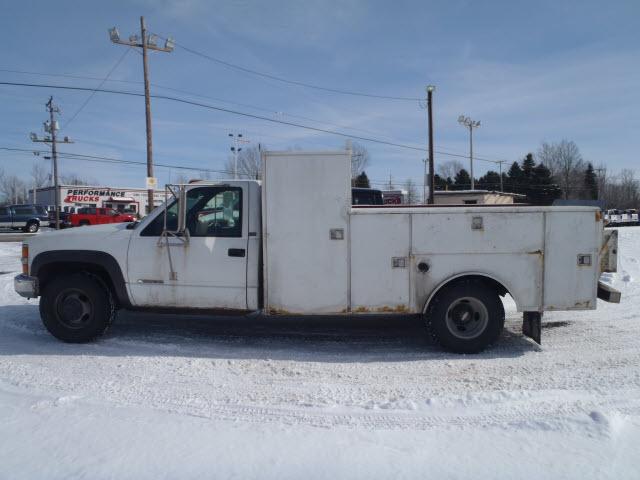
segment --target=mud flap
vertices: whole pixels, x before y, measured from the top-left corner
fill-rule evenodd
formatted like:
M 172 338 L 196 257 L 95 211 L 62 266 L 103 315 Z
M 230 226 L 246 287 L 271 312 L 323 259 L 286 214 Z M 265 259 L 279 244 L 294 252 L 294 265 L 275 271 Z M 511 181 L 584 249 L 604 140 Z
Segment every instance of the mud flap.
M 523 335 L 530 338 L 538 344 L 541 345 L 541 328 L 542 312 L 523 312 L 523 323 L 522 327 Z

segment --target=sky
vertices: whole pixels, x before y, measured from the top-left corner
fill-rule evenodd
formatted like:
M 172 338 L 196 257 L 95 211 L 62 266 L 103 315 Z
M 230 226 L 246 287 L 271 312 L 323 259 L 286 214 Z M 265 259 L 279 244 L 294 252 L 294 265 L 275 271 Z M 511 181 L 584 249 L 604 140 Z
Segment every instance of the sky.
M 371 155 L 367 173 L 374 186 L 380 187 L 391 178 L 396 186 L 409 179 L 421 185 L 427 139 L 427 116 L 423 99 L 426 85 L 435 85 L 434 102 L 435 161 L 437 165 L 457 158 L 468 167 L 468 159 L 448 155 L 468 155 L 469 135 L 457 120 L 462 113 L 482 122 L 474 134 L 474 154 L 482 159 L 512 162 L 537 151 L 542 142 L 575 141 L 585 159 L 616 173 L 627 167 L 639 174 L 640 128 L 640 3 L 636 0 L 607 2 L 595 1 L 402 1 L 326 0 L 321 2 L 176 0 L 19 2 L 2 1 L 0 81 L 97 88 L 111 71 L 102 88 L 142 93 L 142 57 L 137 50 L 110 43 L 107 29 L 116 25 L 123 38 L 140 31 L 139 17 L 144 14 L 149 32 L 174 37 L 177 45 L 173 53 L 151 52 L 149 62 L 152 95 L 168 95 L 253 115 L 404 145 L 400 147 L 356 139 Z M 139 97 L 77 91 L 0 85 L 0 148 L 42 149 L 29 140 L 29 131 L 43 135 L 42 122 L 47 119 L 45 104 L 51 94 L 60 109 L 61 136 L 69 136 L 75 143 L 58 147 L 60 151 L 142 162 L 146 161 L 144 99 Z M 152 99 L 154 161 L 158 163 L 223 171 L 230 153 L 229 133 L 241 133 L 251 144 L 272 150 L 328 150 L 344 148 L 345 137 L 160 99 Z M 146 166 L 82 161 L 64 158 L 59 170 L 109 186 L 145 187 Z M 50 168 L 48 161 L 29 152 L 0 151 L 0 169 L 27 179 L 34 162 Z M 285 83 L 228 67 L 205 56 L 292 81 L 373 95 L 411 98 L 402 100 L 339 94 Z M 197 178 L 198 172 L 158 166 L 155 173 L 161 185 L 180 174 Z M 473 163 L 476 177 L 498 165 L 479 159 Z

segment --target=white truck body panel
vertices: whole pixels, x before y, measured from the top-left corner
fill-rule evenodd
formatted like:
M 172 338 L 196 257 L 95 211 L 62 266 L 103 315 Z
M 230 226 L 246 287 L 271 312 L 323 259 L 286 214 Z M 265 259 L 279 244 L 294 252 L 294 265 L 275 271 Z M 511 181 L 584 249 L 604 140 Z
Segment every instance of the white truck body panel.
M 268 313 L 301 312 L 312 314 L 346 312 L 349 304 L 348 227 L 351 198 L 349 152 L 263 152 L 262 222 L 264 239 L 263 243 L 265 308 Z M 338 235 L 342 231 L 342 239 L 331 239 L 331 229 Z
M 596 207 L 528 207 L 506 206 L 484 207 L 424 207 L 351 208 L 348 178 L 349 157 L 343 153 L 272 152 L 264 156 L 263 220 L 266 311 L 274 313 L 339 313 L 390 312 L 421 313 L 436 290 L 450 280 L 463 275 L 478 275 L 490 278 L 502 285 L 513 297 L 519 311 L 595 309 L 599 271 L 598 258 L 603 226 Z M 345 240 L 331 240 L 329 231 L 336 228 L 345 230 Z M 578 255 L 590 256 L 590 264 L 578 265 Z M 430 267 L 426 273 L 420 272 L 418 266 L 422 261 Z

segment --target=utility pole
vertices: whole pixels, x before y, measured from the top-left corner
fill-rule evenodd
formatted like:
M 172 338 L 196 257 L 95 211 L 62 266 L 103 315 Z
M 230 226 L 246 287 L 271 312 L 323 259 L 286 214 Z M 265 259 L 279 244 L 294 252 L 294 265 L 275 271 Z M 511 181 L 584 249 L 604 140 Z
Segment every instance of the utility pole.
M 475 188 L 473 169 L 473 129 L 480 127 L 480 121 L 473 121 L 469 116 L 460 115 L 457 122 L 469 129 L 470 135 L 470 168 L 471 186 L 471 190 L 474 190 Z
M 499 168 L 500 186 L 500 191 L 504 193 L 503 186 L 502 165 L 502 164 L 506 162 L 503 160 L 495 162 L 499 164 Z
M 423 201 L 426 205 L 427 204 L 429 203 L 429 199 L 427 196 L 427 186 L 430 185 L 430 184 L 428 176 L 427 171 L 429 159 L 427 158 L 423 158 L 422 160 L 424 165 L 423 182 Z
M 434 193 L 435 188 L 434 169 L 433 133 L 432 99 L 432 95 L 436 86 L 430 85 L 426 87 L 427 93 L 428 124 L 428 141 L 429 163 L 429 193 L 428 204 L 434 204 Z
M 50 143 L 51 147 L 51 157 L 53 165 L 53 171 L 55 214 L 55 228 L 60 229 L 60 196 L 58 180 L 57 144 L 58 143 L 73 143 L 66 135 L 61 142 L 57 140 L 56 133 L 59 128 L 58 122 L 55 119 L 55 114 L 60 112 L 60 108 L 53 103 L 52 95 L 46 105 L 49 116 L 49 120 L 44 123 L 44 132 L 50 134 L 50 136 L 45 135 L 44 138 L 39 138 L 36 133 L 31 132 L 30 137 L 32 142 Z M 34 189 L 34 197 L 35 195 L 35 187 Z
M 131 47 L 142 48 L 145 100 L 146 132 L 147 174 L 147 185 L 156 183 L 153 179 L 152 129 L 151 115 L 150 94 L 148 60 L 148 50 L 154 50 L 168 53 L 173 51 L 174 47 L 174 40 L 170 36 L 165 42 L 164 47 L 158 47 L 157 42 L 158 36 L 154 34 L 148 35 L 144 18 L 142 15 L 140 19 L 141 36 L 131 35 L 128 40 L 122 40 L 116 27 L 109 29 L 110 38 L 113 43 L 124 45 Z M 147 214 L 154 208 L 154 190 L 148 187 Z
M 233 139 L 233 144 L 230 148 L 234 158 L 234 172 L 233 170 L 234 179 L 238 179 L 238 170 L 237 165 L 239 152 L 242 151 L 242 147 L 239 147 L 239 144 L 243 143 L 244 144 L 250 143 L 250 141 L 244 139 L 241 133 L 234 134 L 230 133 L 227 135 Z

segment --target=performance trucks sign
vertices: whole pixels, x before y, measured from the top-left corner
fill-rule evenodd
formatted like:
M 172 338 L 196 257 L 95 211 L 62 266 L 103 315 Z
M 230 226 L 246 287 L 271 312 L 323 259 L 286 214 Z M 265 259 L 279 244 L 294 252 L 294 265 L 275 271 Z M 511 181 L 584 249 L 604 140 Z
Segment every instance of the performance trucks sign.
M 125 191 L 115 191 L 108 189 L 67 189 L 66 196 L 64 200 L 65 203 L 97 203 L 102 199 L 111 199 L 116 200 L 119 198 L 126 198 Z

